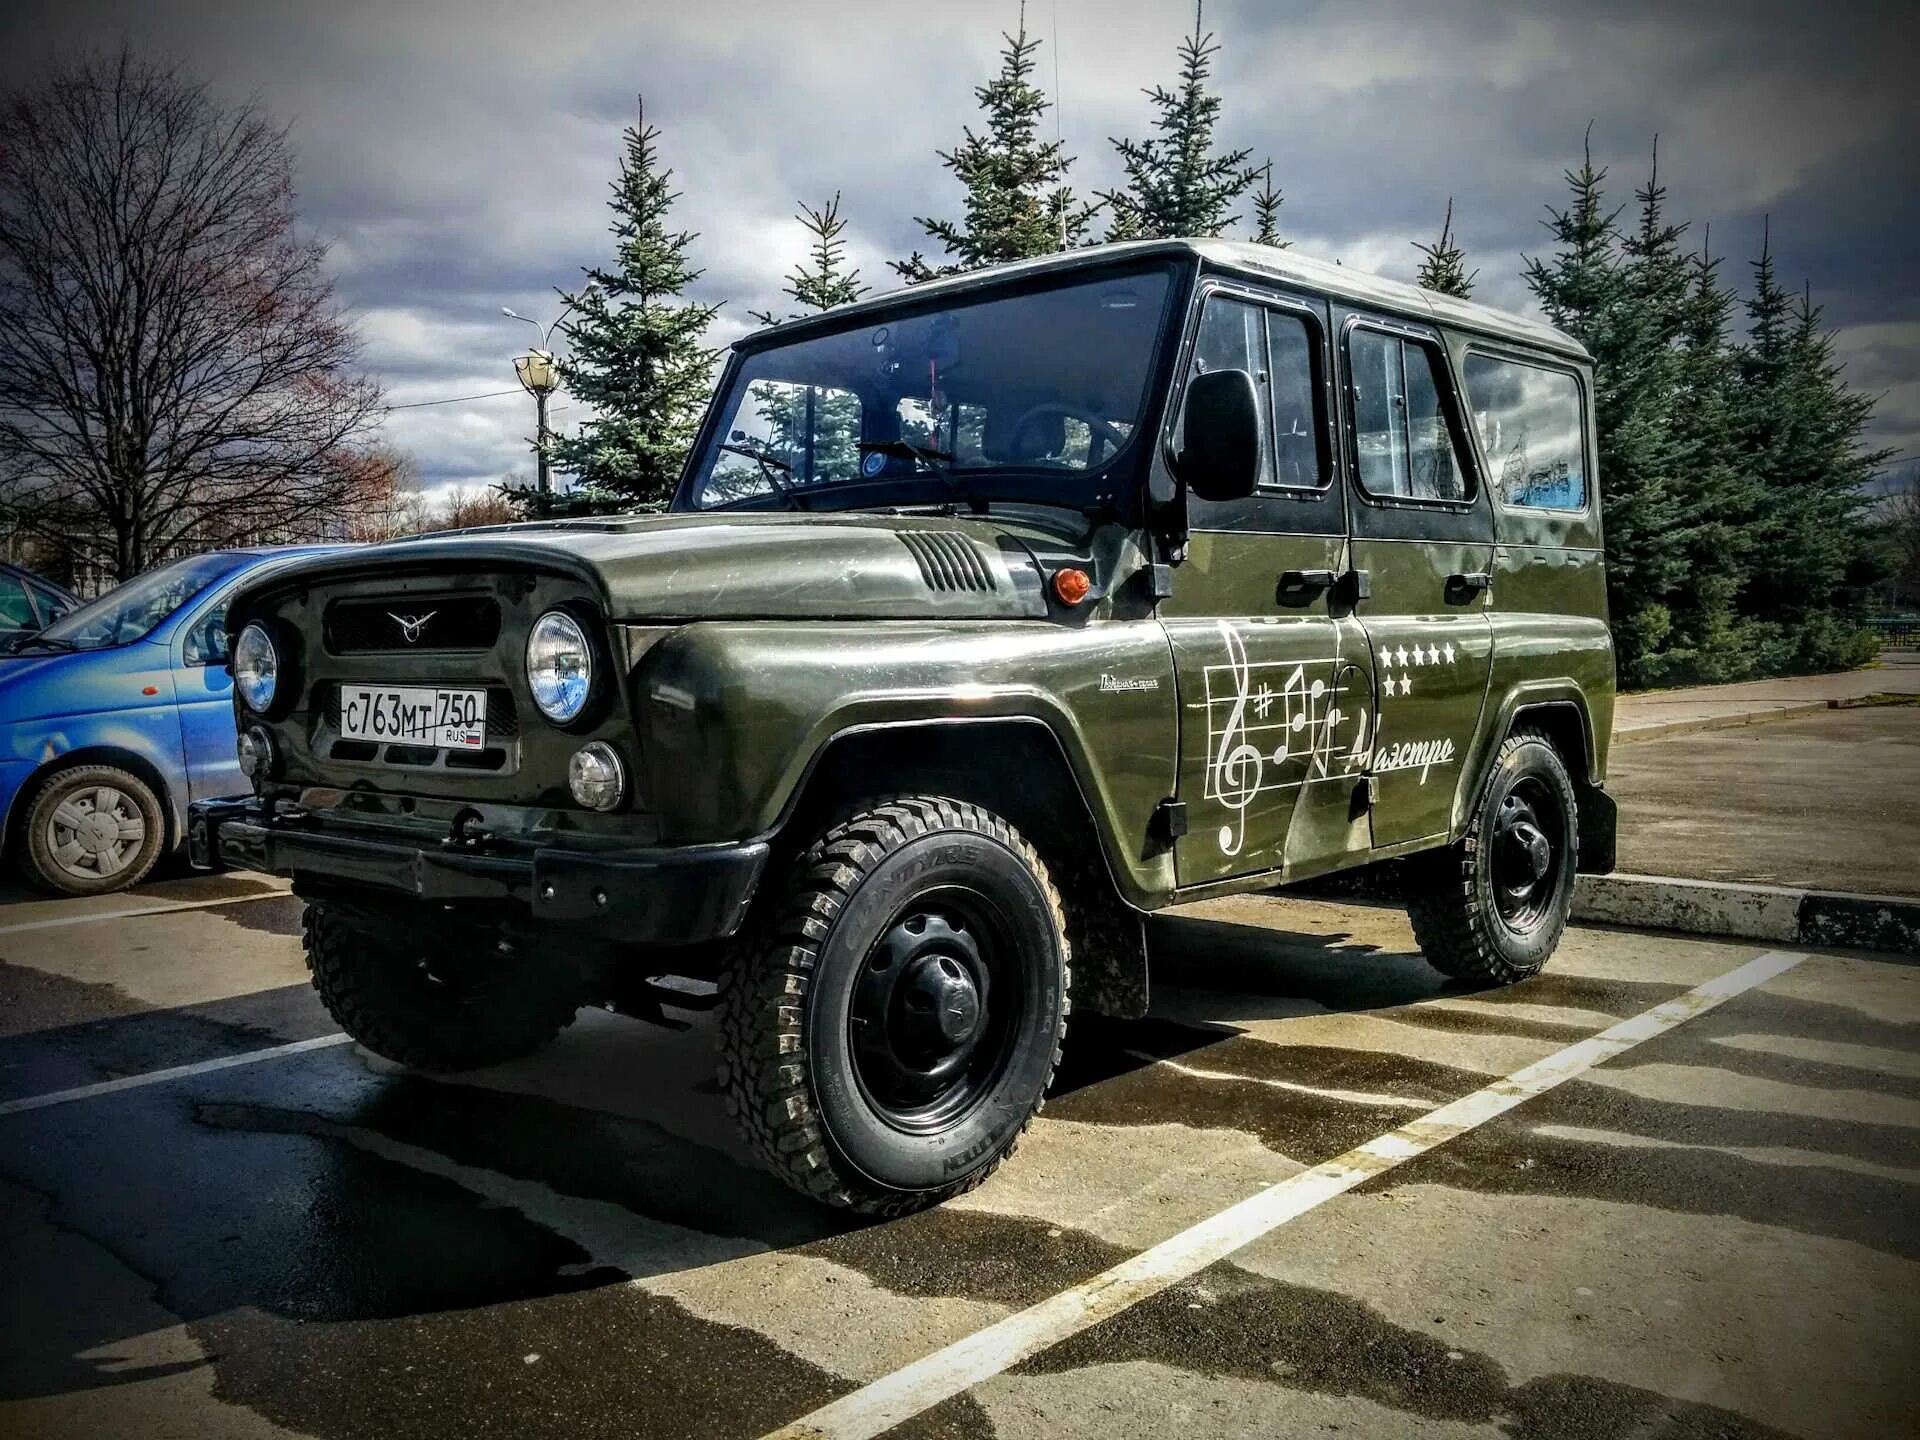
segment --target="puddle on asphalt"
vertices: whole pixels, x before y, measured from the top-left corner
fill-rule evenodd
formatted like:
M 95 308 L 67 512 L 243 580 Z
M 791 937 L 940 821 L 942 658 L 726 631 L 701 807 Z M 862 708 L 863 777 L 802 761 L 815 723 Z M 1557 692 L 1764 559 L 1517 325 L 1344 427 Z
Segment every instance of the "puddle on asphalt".
M 1151 1362 L 1212 1377 L 1229 1376 L 1327 1395 L 1359 1398 L 1432 1421 L 1499 1424 L 1503 1435 L 1519 1440 L 1567 1440 L 1571 1437 L 1654 1435 L 1720 1440 L 1767 1440 L 1784 1434 L 1734 1412 L 1584 1375 L 1546 1375 L 1513 1387 L 1495 1360 L 1446 1338 L 1444 1315 L 1436 1316 L 1435 1334 L 1401 1327 L 1358 1300 L 1337 1293 L 1277 1282 L 1224 1262 L 1024 1362 L 1014 1374 L 1043 1375 L 1130 1361 Z
M 262 934 L 297 938 L 301 935 L 305 904 L 299 897 L 289 894 L 280 897 L 212 908 L 204 913 L 244 930 Z

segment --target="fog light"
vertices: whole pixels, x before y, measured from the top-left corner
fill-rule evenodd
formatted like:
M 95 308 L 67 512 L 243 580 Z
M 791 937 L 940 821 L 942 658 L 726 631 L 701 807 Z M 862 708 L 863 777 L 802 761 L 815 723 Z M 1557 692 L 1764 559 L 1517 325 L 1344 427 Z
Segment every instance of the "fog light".
M 610 811 L 619 806 L 624 797 L 625 778 L 622 764 L 616 751 L 609 745 L 598 741 L 590 743 L 574 753 L 569 762 L 569 786 L 574 799 L 584 807 L 599 811 Z
M 243 775 L 250 781 L 256 782 L 271 775 L 275 759 L 273 743 L 270 733 L 260 726 L 252 726 L 239 734 L 236 747 L 239 767 Z

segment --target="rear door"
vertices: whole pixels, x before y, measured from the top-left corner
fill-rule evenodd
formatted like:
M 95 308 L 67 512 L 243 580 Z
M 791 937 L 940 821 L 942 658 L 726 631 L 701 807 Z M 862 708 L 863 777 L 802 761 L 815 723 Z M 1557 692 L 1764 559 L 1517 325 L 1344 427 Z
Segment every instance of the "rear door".
M 1438 836 L 1449 830 L 1454 796 L 1478 725 L 1488 685 L 1492 642 L 1489 614 L 1495 531 L 1488 497 L 1478 481 L 1445 351 L 1434 329 L 1347 310 L 1341 316 L 1344 413 L 1348 443 L 1353 566 L 1367 577 L 1367 594 L 1357 608 L 1372 655 L 1376 698 L 1368 770 L 1373 778 L 1372 845 L 1382 850 Z
M 1221 283 L 1205 292 L 1188 355 L 1187 376 L 1219 369 L 1248 369 L 1264 399 L 1261 479 L 1252 497 L 1218 504 L 1189 495 L 1189 554 L 1174 572 L 1173 595 L 1159 607 L 1172 647 L 1180 696 L 1179 791 L 1189 822 L 1175 849 L 1176 879 L 1183 888 L 1250 873 L 1292 869 L 1348 844 L 1348 797 L 1354 782 L 1342 764 L 1368 703 L 1342 683 L 1342 653 L 1360 642 L 1343 629 L 1338 579 L 1346 564 L 1345 506 L 1332 459 L 1327 383 L 1332 360 L 1324 301 Z

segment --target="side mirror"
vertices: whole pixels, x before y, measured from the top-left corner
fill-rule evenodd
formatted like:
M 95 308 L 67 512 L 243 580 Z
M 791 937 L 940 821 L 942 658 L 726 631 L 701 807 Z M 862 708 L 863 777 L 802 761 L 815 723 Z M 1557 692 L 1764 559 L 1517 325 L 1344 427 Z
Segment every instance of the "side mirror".
M 1206 501 L 1230 501 L 1252 494 L 1260 472 L 1260 401 L 1256 385 L 1248 371 L 1235 369 L 1206 373 L 1192 378 L 1186 391 L 1182 446 L 1176 468 L 1187 487 Z

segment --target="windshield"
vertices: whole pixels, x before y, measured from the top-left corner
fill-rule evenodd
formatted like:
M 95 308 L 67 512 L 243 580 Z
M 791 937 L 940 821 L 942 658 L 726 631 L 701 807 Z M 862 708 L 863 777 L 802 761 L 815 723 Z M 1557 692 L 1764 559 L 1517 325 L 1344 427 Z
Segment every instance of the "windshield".
M 23 649 L 94 650 L 128 644 L 142 639 L 188 601 L 251 558 L 243 553 L 217 552 L 179 560 L 143 574 L 66 615 L 23 643 Z
M 681 505 L 703 508 L 752 503 L 819 508 L 890 501 L 994 496 L 1087 506 L 1111 491 L 1107 473 L 1139 426 L 1171 284 L 1167 269 L 1080 276 L 1044 290 L 956 301 L 945 308 L 866 318 L 854 328 L 753 353 L 739 366 L 720 404 L 721 420 L 695 467 Z

